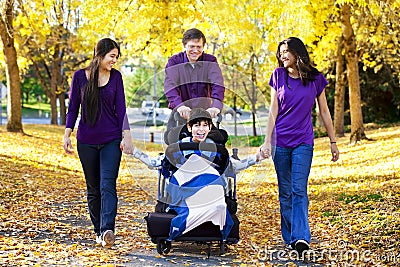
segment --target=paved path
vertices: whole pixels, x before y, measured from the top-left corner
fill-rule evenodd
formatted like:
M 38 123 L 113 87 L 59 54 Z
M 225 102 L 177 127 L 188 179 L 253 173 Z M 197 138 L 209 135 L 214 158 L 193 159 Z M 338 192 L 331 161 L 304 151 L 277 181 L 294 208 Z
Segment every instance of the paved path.
M 139 250 L 127 255 L 131 260 L 131 262 L 123 265 L 126 266 L 239 266 L 240 263 L 234 262 L 235 256 L 228 253 L 224 255 L 219 255 L 219 247 L 215 245 L 211 247 L 211 254 L 210 258 L 207 258 L 207 245 L 188 242 L 173 242 L 171 251 L 167 256 L 162 256 L 158 254 L 155 248 L 152 250 Z

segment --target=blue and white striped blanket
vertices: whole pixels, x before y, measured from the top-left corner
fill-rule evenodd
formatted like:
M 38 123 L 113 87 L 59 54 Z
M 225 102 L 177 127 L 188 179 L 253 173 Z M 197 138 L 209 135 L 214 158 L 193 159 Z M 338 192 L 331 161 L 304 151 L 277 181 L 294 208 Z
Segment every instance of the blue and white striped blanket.
M 214 164 L 196 153 L 193 153 L 179 169 L 173 174 L 167 187 L 167 191 L 172 199 L 168 208 L 177 212 L 177 216 L 171 220 L 170 237 L 166 240 L 170 241 L 200 225 L 205 222 L 210 221 L 214 224 L 219 226 L 222 236 L 222 240 L 226 240 L 233 225 L 233 221 L 227 209 L 225 201 L 225 193 L 226 181 L 213 166 Z

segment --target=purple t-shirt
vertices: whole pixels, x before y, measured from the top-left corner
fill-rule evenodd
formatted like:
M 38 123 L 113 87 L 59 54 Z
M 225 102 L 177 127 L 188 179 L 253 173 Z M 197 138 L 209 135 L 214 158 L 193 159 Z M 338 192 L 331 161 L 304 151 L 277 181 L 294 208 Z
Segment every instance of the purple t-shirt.
M 182 105 L 193 107 L 201 107 L 206 109 L 210 107 L 216 107 L 222 110 L 225 89 L 223 76 L 215 56 L 205 53 L 202 54 L 197 61 L 193 64 L 190 63 L 185 52 L 181 52 L 174 55 L 169 59 L 165 69 L 164 91 L 169 103 L 168 108 L 174 109 Z
M 279 105 L 273 137 L 273 142 L 280 147 L 294 148 L 301 144 L 314 144 L 314 136 L 312 120 L 312 111 L 316 97 L 320 95 L 328 83 L 324 76 L 321 73 L 316 76 L 314 81 L 309 82 L 305 85 L 303 85 L 300 78 L 295 79 L 287 76 L 288 75 L 285 68 L 281 67 L 276 69 L 275 69 L 270 78 L 269 85 L 277 91 L 278 105 Z M 286 77 L 290 87 L 289 89 L 286 82 Z
M 70 91 L 68 111 L 66 119 L 66 128 L 74 129 L 75 124 L 78 117 L 79 111 L 81 107 L 81 118 L 79 122 L 77 134 L 77 140 L 82 143 L 89 144 L 104 144 L 122 137 L 122 130 L 130 129 L 126 114 L 126 108 L 123 81 L 121 73 L 117 70 L 111 69 L 110 77 L 108 83 L 100 89 L 100 94 L 98 116 L 97 122 L 92 126 L 91 126 L 84 122 L 85 105 L 82 101 L 83 91 L 84 87 L 88 81 L 84 69 L 80 69 L 74 73 L 72 80 Z

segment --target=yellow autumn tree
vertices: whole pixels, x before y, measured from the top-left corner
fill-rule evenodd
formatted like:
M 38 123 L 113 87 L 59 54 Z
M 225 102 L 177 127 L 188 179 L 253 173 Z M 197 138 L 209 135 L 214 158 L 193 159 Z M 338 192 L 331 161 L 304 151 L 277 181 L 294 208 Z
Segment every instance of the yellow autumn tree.
M 31 1 L 19 0 L 18 8 L 21 11 L 16 19 L 16 23 L 19 27 L 18 36 L 18 41 L 20 44 L 20 53 L 28 60 L 36 75 L 40 84 L 50 101 L 51 109 L 51 124 L 58 124 L 57 97 L 60 104 L 61 124 L 65 124 L 65 115 L 66 111 L 65 102 L 65 93 L 68 88 L 66 72 L 71 61 L 71 45 L 79 13 L 79 8 L 82 1 Z
M 348 45 L 340 50 L 338 41 L 342 34 L 342 7 L 346 5 L 350 7 L 350 22 L 353 29 L 356 48 L 355 58 L 351 62 L 363 62 L 365 67 L 377 70 L 386 64 L 398 70 L 399 60 L 396 56 L 399 33 L 397 25 L 399 4 L 397 0 L 381 1 L 369 1 L 367 6 L 362 0 L 352 1 L 294 1 L 272 0 L 255 1 L 227 0 L 222 2 L 214 0 L 176 1 L 158 0 L 115 0 L 99 1 L 91 0 L 83 1 L 79 0 L 59 1 L 19 0 L 16 5 L 19 13 L 16 24 L 18 33 L 17 46 L 23 58 L 29 58 L 31 62 L 45 62 L 49 71 L 48 77 L 43 77 L 42 82 L 46 81 L 51 95 L 58 95 L 67 85 L 63 83 L 71 73 L 90 59 L 96 42 L 101 38 L 112 37 L 122 44 L 122 57 L 119 64 L 139 59 L 146 64 L 161 70 L 169 56 L 182 50 L 181 38 L 184 31 L 193 27 L 201 29 L 206 35 L 208 42 L 206 51 L 216 55 L 220 63 L 225 64 L 228 89 L 239 72 L 249 83 L 238 82 L 235 86 L 243 87 L 241 98 L 253 112 L 268 100 L 263 99 L 261 92 L 268 98 L 269 90 L 268 82 L 270 74 L 277 65 L 275 54 L 278 42 L 290 36 L 299 36 L 309 48 L 312 59 L 323 73 L 331 73 L 340 54 L 350 56 Z M 361 123 L 356 123 L 360 115 L 354 115 L 352 134 L 363 128 Z M 361 101 L 351 100 L 352 107 L 361 107 Z M 232 101 L 232 96 L 228 90 L 227 101 Z M 347 77 L 349 82 L 357 79 Z
M 80 41 L 94 43 L 99 39 L 105 36 L 109 36 L 114 38 L 122 43 L 125 49 L 125 58 L 142 57 L 149 61 L 157 61 L 161 57 L 167 57 L 181 50 L 182 46 L 180 41 L 184 31 L 191 27 L 195 26 L 202 16 L 197 7 L 201 5 L 201 1 L 158 1 L 154 0 L 148 1 L 130 1 L 124 0 L 120 1 L 112 0 L 99 2 L 91 0 L 85 1 L 82 7 L 82 15 L 85 19 L 80 22 L 80 27 L 78 34 Z
M 395 69 L 399 69 L 399 59 L 396 55 L 396 48 L 398 44 L 399 29 L 398 25 L 399 17 L 399 2 L 395 0 L 387 1 L 365 1 L 361 0 L 353 1 L 344 0 L 335 2 L 319 1 L 308 1 L 306 7 L 312 18 L 311 27 L 315 29 L 313 56 L 316 63 L 326 71 L 331 71 L 336 64 L 335 121 L 335 134 L 342 134 L 343 115 L 344 83 L 342 71 L 346 73 L 348 87 L 349 87 L 351 127 L 350 142 L 354 143 L 366 137 L 364 133 L 361 96 L 360 89 L 359 64 L 363 65 L 365 70 L 370 67 L 377 73 L 384 65 L 388 65 Z M 346 66 L 342 69 L 342 65 Z
M 224 1 L 208 0 L 204 6 L 205 20 L 203 24 L 205 28 L 209 28 L 213 50 L 227 67 L 228 79 L 227 99 L 238 98 L 245 102 L 253 114 L 253 135 L 256 135 L 255 122 L 255 114 L 258 107 L 267 105 L 269 92 L 268 82 L 271 73 L 277 65 L 275 54 L 278 42 L 290 36 L 300 36 L 302 26 L 307 23 L 307 13 L 297 12 L 303 3 L 294 2 L 287 6 L 287 1 L 274 0 L 260 1 L 248 1 L 230 0 Z

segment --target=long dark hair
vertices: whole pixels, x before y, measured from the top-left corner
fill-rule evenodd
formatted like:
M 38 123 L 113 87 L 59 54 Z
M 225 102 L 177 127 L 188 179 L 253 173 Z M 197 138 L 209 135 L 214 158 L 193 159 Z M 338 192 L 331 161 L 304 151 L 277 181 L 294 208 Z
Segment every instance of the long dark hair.
M 88 68 L 89 72 L 89 77 L 88 82 L 84 88 L 83 99 L 85 107 L 84 118 L 85 122 L 92 126 L 95 124 L 98 118 L 99 103 L 99 99 L 100 91 L 98 86 L 99 78 L 99 66 L 101 62 L 104 58 L 107 53 L 116 48 L 118 49 L 118 58 L 120 55 L 120 48 L 118 44 L 113 40 L 109 38 L 102 39 L 96 44 L 92 60 Z
M 280 57 L 280 49 L 281 45 L 285 44 L 288 46 L 288 50 L 295 56 L 296 60 L 295 65 L 304 86 L 307 82 L 315 80 L 315 76 L 319 74 L 319 71 L 311 64 L 309 55 L 307 50 L 303 42 L 299 38 L 295 37 L 290 37 L 282 41 L 278 44 L 278 48 L 277 50 L 276 57 L 279 63 L 279 67 L 285 67 Z M 288 72 L 287 75 L 288 77 Z

